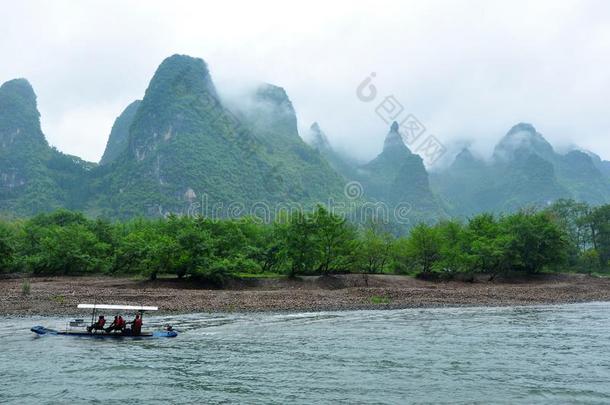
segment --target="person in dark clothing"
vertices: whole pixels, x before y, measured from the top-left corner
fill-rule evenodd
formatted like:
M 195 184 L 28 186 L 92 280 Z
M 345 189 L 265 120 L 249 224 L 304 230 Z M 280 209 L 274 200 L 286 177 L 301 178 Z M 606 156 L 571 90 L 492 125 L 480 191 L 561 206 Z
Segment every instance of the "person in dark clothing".
M 98 330 L 104 330 L 104 326 L 106 321 L 103 315 L 100 315 L 97 321 L 91 325 L 87 327 L 87 331 L 90 332 Z

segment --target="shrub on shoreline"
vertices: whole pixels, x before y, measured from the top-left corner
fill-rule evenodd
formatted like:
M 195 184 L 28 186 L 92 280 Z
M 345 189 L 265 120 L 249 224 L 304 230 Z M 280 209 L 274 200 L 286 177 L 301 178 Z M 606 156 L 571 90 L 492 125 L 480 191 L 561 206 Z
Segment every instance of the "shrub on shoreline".
M 216 220 L 200 217 L 171 216 L 165 219 L 137 219 L 121 222 L 88 219 L 81 214 L 62 210 L 24 220 L 0 221 L 0 272 L 22 272 L 38 275 L 110 274 L 141 275 L 154 280 L 158 274 L 174 274 L 180 278 L 189 277 L 221 286 L 230 278 L 245 274 L 325 275 L 335 273 L 387 273 L 410 274 L 427 279 L 449 280 L 454 279 L 469 280 L 476 274 L 486 273 L 490 280 L 501 274 L 520 273 L 532 274 L 567 269 L 595 273 L 607 271 L 610 254 L 610 206 L 591 208 L 575 202 L 561 200 L 542 211 L 526 210 L 503 216 L 480 214 L 465 221 L 447 220 L 432 225 L 421 223 L 413 227 L 407 236 L 395 237 L 380 224 L 355 225 L 321 207 L 309 212 L 298 212 L 289 217 L 278 218 L 273 224 L 262 224 L 254 218 Z

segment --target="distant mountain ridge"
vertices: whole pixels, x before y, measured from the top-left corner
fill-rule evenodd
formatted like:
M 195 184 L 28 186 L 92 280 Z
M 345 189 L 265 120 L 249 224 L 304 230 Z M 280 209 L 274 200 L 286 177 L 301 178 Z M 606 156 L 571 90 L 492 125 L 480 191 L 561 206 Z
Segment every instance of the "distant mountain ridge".
M 166 59 L 158 68 L 130 125 L 128 149 L 117 160 L 112 171 L 99 180 L 98 195 L 110 193 L 111 199 L 96 202 L 95 206 L 101 207 L 110 215 L 132 216 L 141 213 L 152 215 L 165 212 L 179 212 L 195 200 L 201 200 L 205 194 L 206 203 L 217 206 L 238 203 L 247 208 L 257 203 L 270 204 L 281 202 L 303 203 L 306 207 L 327 200 L 328 196 L 342 197 L 343 180 L 298 136 L 295 111 L 283 88 L 271 85 L 262 85 L 252 96 L 255 102 L 249 111 L 230 111 L 219 97 L 206 65 L 201 59 L 180 55 L 175 55 Z
M 491 161 L 486 161 L 474 157 L 468 149 L 462 150 L 456 157 L 452 165 L 448 169 L 432 174 L 432 187 L 449 206 L 449 212 L 454 215 L 471 215 L 482 211 L 499 212 L 508 212 L 527 205 L 544 206 L 555 200 L 562 198 L 570 198 L 595 204 L 602 204 L 610 201 L 610 177 L 608 171 L 603 172 L 600 168 L 605 168 L 605 163 L 598 157 L 581 151 L 573 150 L 564 155 L 557 153 L 541 134 L 530 124 L 520 123 L 511 128 L 495 147 Z
M 333 150 L 326 136 L 317 123 L 314 123 L 310 129 L 312 146 L 324 157 L 329 161 L 332 167 L 343 175 L 346 179 L 359 182 L 362 186 L 363 195 L 368 200 L 385 203 L 391 211 L 398 206 L 403 206 L 409 209 L 412 222 L 432 220 L 445 216 L 445 212 L 440 202 L 431 191 L 427 172 L 420 156 L 411 152 L 404 142 L 399 132 L 399 124 L 393 121 L 384 140 L 383 149 L 376 158 L 363 165 L 347 160 Z
M 420 156 L 411 152 L 404 142 L 397 123 L 391 124 L 379 154 L 368 163 L 361 164 L 335 151 L 319 124 L 311 124 L 308 144 L 300 137 L 294 105 L 282 87 L 263 83 L 241 100 L 227 104 L 219 95 L 204 60 L 175 54 L 161 62 L 142 99 L 129 104 L 115 121 L 99 166 L 60 152 L 49 146 L 41 129 L 34 91 L 26 79 L 11 80 L 0 86 L 0 214 L 18 216 L 30 215 L 62 207 L 84 211 L 90 215 L 117 218 L 164 215 L 171 212 L 209 214 L 203 208 L 220 207 L 223 211 L 214 215 L 244 215 L 250 213 L 246 207 L 292 204 L 308 209 L 319 203 L 348 201 L 355 203 L 345 192 L 346 183 L 357 182 L 362 188 L 357 202 L 384 202 L 389 208 L 408 207 L 410 222 L 429 221 L 451 216 L 466 216 L 483 211 L 508 212 L 528 205 L 543 206 L 560 198 L 571 198 L 597 204 L 610 202 L 610 163 L 591 152 L 576 149 L 560 155 L 531 124 L 518 123 L 498 142 L 490 160 L 479 159 L 467 147 L 457 154 L 451 166 L 441 171 L 428 173 Z
M 296 114 L 286 93 L 281 87 L 268 84 L 262 85 L 251 95 L 253 101 L 246 110 L 229 110 L 218 95 L 204 60 L 182 55 L 174 55 L 164 60 L 155 73 L 142 100 L 130 104 L 116 120 L 99 167 L 62 154 L 49 147 L 41 130 L 34 92 L 27 81 L 7 82 L 0 92 L 0 102 L 8 105 L 0 119 L 1 186 L 7 191 L 0 198 L 0 207 L 3 211 L 26 215 L 59 207 L 81 209 L 91 214 L 115 218 L 141 215 L 156 216 L 173 212 L 182 213 L 198 204 L 195 214 L 222 207 L 213 214 L 218 216 L 248 214 L 247 208 L 259 204 L 270 206 L 277 203 L 293 203 L 310 209 L 317 203 L 343 199 L 344 179 L 298 135 Z M 26 198 L 45 202 L 38 205 L 24 204 Z

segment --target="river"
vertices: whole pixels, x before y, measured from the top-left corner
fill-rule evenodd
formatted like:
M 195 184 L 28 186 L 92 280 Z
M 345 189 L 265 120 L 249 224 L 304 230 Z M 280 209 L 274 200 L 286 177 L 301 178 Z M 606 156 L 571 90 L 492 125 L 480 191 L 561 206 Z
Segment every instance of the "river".
M 196 314 L 148 317 L 145 326 L 159 326 L 169 322 L 180 332 L 178 338 L 147 340 L 74 338 L 58 336 L 35 337 L 29 330 L 32 325 L 61 326 L 67 318 L 46 317 L 2 318 L 0 324 L 0 403 L 81 403 L 90 401 L 102 403 L 360 403 L 548 403 L 569 402 L 610 403 L 610 302 L 550 306 L 478 308 L 411 309 L 386 311 L 355 311 L 287 314 Z

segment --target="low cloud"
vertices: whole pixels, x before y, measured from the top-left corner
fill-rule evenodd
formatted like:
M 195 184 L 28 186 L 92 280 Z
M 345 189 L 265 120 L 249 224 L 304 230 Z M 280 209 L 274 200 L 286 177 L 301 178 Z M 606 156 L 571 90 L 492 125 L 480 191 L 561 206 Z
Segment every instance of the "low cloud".
M 123 2 L 28 1 L 4 5 L 5 14 L 12 16 L 3 24 L 0 48 L 4 63 L 0 64 L 0 82 L 17 77 L 28 77 L 38 94 L 43 127 L 51 144 L 64 151 L 96 162 L 101 156 L 114 119 L 132 101 L 141 97 L 158 64 L 170 54 L 183 53 L 205 59 L 222 94 L 238 93 L 239 88 L 255 82 L 269 82 L 285 88 L 296 109 L 300 128 L 304 131 L 316 120 L 334 145 L 360 159 L 370 159 L 380 151 L 389 126 L 375 114 L 375 106 L 357 99 L 356 86 L 375 71 L 375 84 L 381 95 L 392 95 L 452 151 L 467 142 L 481 155 L 490 156 L 494 144 L 517 122 L 530 122 L 555 146 L 575 143 L 610 160 L 610 117 L 606 111 L 610 95 L 610 3 L 599 1 L 545 1 L 533 2 L 446 1 L 434 0 L 423 2 L 385 1 L 287 4 L 280 2 L 206 3 L 187 1 L 174 4 L 159 1 Z

